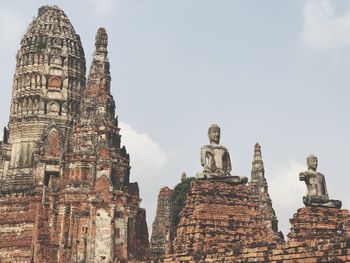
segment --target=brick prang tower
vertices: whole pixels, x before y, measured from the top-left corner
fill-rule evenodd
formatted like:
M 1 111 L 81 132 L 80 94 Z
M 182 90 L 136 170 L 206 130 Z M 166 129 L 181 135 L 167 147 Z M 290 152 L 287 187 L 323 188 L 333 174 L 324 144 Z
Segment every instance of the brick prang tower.
M 21 42 L 21 47 L 17 54 L 17 61 L 13 84 L 11 108 L 8 129 L 5 129 L 1 153 L 0 171 L 3 184 L 1 189 L 9 191 L 33 191 L 44 182 L 45 172 L 59 172 L 59 161 L 64 152 L 68 150 L 74 124 L 78 119 L 83 91 L 85 87 L 85 60 L 83 48 L 79 37 L 64 12 L 56 6 L 50 7 L 44 6 L 39 9 L 38 15 L 30 25 Z M 58 145 L 54 149 L 46 148 L 48 141 Z M 41 156 L 50 154 L 50 161 Z
M 149 251 L 148 234 L 145 210 L 140 207 L 139 187 L 137 183 L 130 183 L 130 157 L 125 147 L 121 147 L 121 137 L 115 110 L 115 102 L 110 91 L 111 80 L 107 50 L 108 40 L 107 31 L 103 28 L 98 29 L 95 41 L 95 48 L 87 82 L 84 52 L 80 39 L 64 12 L 58 6 L 42 6 L 23 38 L 17 56 L 17 63 L 14 77 L 9 125 L 5 128 L 0 154 L 0 262 L 116 262 L 148 258 Z

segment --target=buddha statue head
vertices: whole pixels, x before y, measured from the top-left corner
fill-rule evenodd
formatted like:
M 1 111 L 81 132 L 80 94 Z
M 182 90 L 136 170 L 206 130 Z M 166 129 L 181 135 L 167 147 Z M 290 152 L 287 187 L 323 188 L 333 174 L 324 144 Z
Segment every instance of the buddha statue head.
M 211 145 L 212 144 L 219 144 L 220 142 L 220 127 L 216 124 L 214 124 L 210 126 L 208 130 L 208 137 Z
M 307 158 L 307 165 L 309 170 L 316 171 L 318 166 L 318 161 L 317 157 L 313 154 L 310 154 Z

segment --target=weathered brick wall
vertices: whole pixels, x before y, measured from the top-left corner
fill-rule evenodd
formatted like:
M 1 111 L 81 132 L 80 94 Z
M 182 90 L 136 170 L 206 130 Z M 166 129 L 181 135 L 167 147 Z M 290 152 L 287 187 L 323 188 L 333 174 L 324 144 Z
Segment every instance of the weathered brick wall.
M 250 248 L 243 248 L 233 251 L 225 253 L 220 253 L 200 255 L 193 256 L 191 255 L 180 254 L 166 257 L 162 262 L 189 262 L 193 263 L 204 262 L 257 262 L 261 263 L 265 262 L 278 263 L 307 263 L 330 262 L 338 263 L 343 262 L 350 262 L 350 239 L 344 239 L 343 241 L 335 243 L 331 243 L 319 241 L 315 241 L 310 243 L 300 242 L 288 242 L 284 244 Z
M 310 207 L 301 208 L 296 212 L 291 220 L 291 231 L 288 236 L 290 240 L 286 242 L 276 239 L 262 228 L 257 228 L 262 222 L 258 210 L 254 209 L 254 205 L 250 205 L 249 186 L 243 185 L 230 186 L 220 182 L 196 181 L 191 184 L 190 192 L 187 197 L 185 206 L 181 213 L 180 227 L 177 232 L 177 236 L 174 241 L 175 253 L 166 255 L 161 262 L 273 262 L 277 263 L 338 262 L 350 262 L 350 212 L 345 209 Z M 251 232 L 256 234 L 255 238 L 250 237 Z
M 350 236 L 350 215 L 349 210 L 345 209 L 328 208 L 316 207 L 305 207 L 298 210 L 290 220 L 291 224 L 291 230 L 289 234 L 288 233 L 288 238 L 293 241 L 311 241 L 316 239 L 329 240 L 340 240 Z
M 33 250 L 33 246 L 36 234 L 36 225 L 38 205 L 40 205 L 41 200 L 40 196 L 22 195 L 9 195 L 0 197 L 0 263 L 27 262 L 31 262 Z
M 264 220 L 256 203 L 250 199 L 250 189 L 248 185 L 238 185 L 227 182 L 200 180 L 194 180 L 191 184 L 190 191 L 187 195 L 185 205 L 180 214 L 180 222 L 177 227 L 177 232 L 173 243 L 174 253 L 187 253 L 193 255 L 210 253 L 214 253 L 220 251 L 233 251 L 237 248 L 254 244 L 280 242 L 279 238 L 265 226 Z

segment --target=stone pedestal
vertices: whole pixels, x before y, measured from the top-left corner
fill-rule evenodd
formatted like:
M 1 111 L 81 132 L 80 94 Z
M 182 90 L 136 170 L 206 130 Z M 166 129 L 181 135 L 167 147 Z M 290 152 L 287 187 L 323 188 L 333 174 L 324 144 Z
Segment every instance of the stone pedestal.
M 290 220 L 291 226 L 291 232 L 287 235 L 291 241 L 297 241 L 304 242 L 302 241 L 325 240 L 334 241 L 345 238 L 349 237 L 350 232 L 349 228 L 350 224 L 350 215 L 349 210 L 332 208 L 316 207 L 306 207 L 298 210 Z
M 180 222 L 177 228 L 177 233 L 173 243 L 174 250 L 174 254 L 200 255 L 212 253 L 233 251 L 248 245 L 254 245 L 259 246 L 265 243 L 276 243 L 278 238 L 273 232 L 268 230 L 266 226 L 263 222 L 263 218 L 258 207 L 250 198 L 251 195 L 249 186 L 242 184 L 236 184 L 228 182 L 201 180 L 194 180 L 191 184 L 190 190 L 186 198 L 185 205 L 180 215 Z

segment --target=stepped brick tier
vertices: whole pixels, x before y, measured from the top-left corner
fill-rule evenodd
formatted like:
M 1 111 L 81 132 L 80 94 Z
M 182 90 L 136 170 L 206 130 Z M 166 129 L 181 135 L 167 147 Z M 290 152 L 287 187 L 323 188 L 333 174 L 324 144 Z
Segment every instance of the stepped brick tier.
M 191 192 L 187 198 L 186 204 L 181 214 L 181 219 L 177 231 L 177 235 L 174 241 L 174 253 L 165 255 L 162 262 L 272 262 L 277 263 L 334 262 L 350 262 L 350 214 L 348 210 L 342 210 L 334 208 L 318 207 L 308 207 L 299 209 L 291 220 L 291 231 L 287 236 L 291 239 L 286 242 L 277 239 L 266 227 L 261 216 L 249 203 L 249 196 L 245 196 L 245 185 L 230 186 L 235 190 L 227 190 L 228 185 L 222 187 L 223 182 L 215 186 L 219 182 L 201 181 L 195 181 L 191 187 Z M 228 197 L 236 201 L 231 201 L 231 207 L 219 205 L 223 201 L 229 205 Z M 253 239 L 251 230 L 256 235 Z M 246 225 L 248 221 L 252 223 Z M 232 227 L 227 227 L 229 223 Z M 237 204 L 232 206 L 233 202 Z M 231 223 L 228 218 L 232 219 Z
M 307 207 L 299 209 L 291 220 L 291 231 L 288 235 L 289 241 L 283 243 L 267 233 L 266 238 L 256 237 L 257 241 L 252 240 L 248 234 L 241 234 L 250 231 L 243 228 L 235 228 L 235 232 L 228 233 L 227 240 L 222 242 L 223 235 L 222 226 L 214 223 L 209 227 L 208 220 L 204 219 L 204 212 L 209 220 L 217 214 L 216 218 L 224 218 L 230 215 L 231 210 L 221 207 L 220 211 L 217 208 L 210 210 L 211 206 L 228 196 L 226 191 L 212 195 L 212 200 L 202 196 L 210 188 L 197 186 L 195 181 L 185 207 L 181 213 L 180 225 L 174 243 L 174 254 L 166 254 L 162 262 L 272 262 L 276 263 L 335 262 L 350 262 L 350 215 L 349 210 L 325 207 Z M 250 209 L 250 215 L 246 215 L 253 223 L 257 222 L 254 210 Z M 193 216 L 189 216 L 189 204 L 193 204 L 193 200 L 198 200 L 192 210 Z M 244 185 L 237 185 L 234 190 L 242 194 Z M 201 193 L 195 198 L 193 197 L 199 189 Z M 206 208 L 203 207 L 203 200 L 206 200 Z M 217 182 L 199 181 L 212 184 Z M 214 192 L 218 189 L 210 185 Z M 242 215 L 242 206 L 241 211 L 235 214 Z M 248 227 L 254 229 L 254 223 Z M 239 235 L 238 241 L 234 238 Z M 208 231 L 202 231 L 205 227 Z M 259 231 L 253 231 L 259 235 Z M 210 237 L 203 234 L 208 233 Z
M 253 262 L 264 263 L 268 262 L 273 263 L 319 263 L 323 262 L 344 263 L 350 262 L 350 239 L 348 239 L 335 243 L 331 243 L 314 241 L 309 243 L 297 242 L 288 242 L 285 244 L 276 245 L 272 244 L 268 246 L 258 247 L 248 247 L 229 252 L 224 252 L 210 253 L 196 256 L 184 254 L 170 255 L 165 258 L 162 262 L 169 263 L 192 263 L 207 262 L 216 263 L 229 262 L 242 263 Z
M 207 180 L 194 180 L 191 184 L 189 193 L 187 195 L 185 205 L 180 214 L 180 220 L 173 244 L 174 254 L 200 255 L 209 254 L 219 252 L 230 252 L 251 245 L 259 245 L 280 242 L 279 238 L 271 231 L 267 228 L 265 224 L 259 208 L 251 199 L 251 188 L 244 184 L 236 184 L 231 182 L 227 182 Z
M 150 253 L 153 258 L 157 258 L 163 255 L 167 252 L 169 253 L 171 250 L 171 238 L 173 226 L 172 225 L 171 207 L 172 205 L 172 190 L 167 187 L 162 187 L 158 195 L 157 207 L 156 218 L 152 226 L 152 233 L 150 245 Z
M 85 57 L 80 39 L 64 12 L 56 6 L 44 6 L 30 25 L 22 40 L 17 56 L 17 63 L 14 78 L 9 127 L 4 129 L 4 135 L 0 150 L 0 262 L 115 262 L 147 258 L 149 251 L 148 234 L 145 211 L 140 205 L 139 189 L 137 183 L 130 183 L 130 158 L 124 146 L 121 148 L 121 138 L 118 120 L 115 116 L 115 103 L 110 91 L 110 66 L 107 54 L 108 37 L 105 29 L 101 28 L 96 32 L 95 49 L 87 81 L 85 81 Z
M 349 210 L 332 208 L 318 207 L 306 207 L 298 210 L 290 220 L 291 224 L 291 231 L 288 235 L 288 238 L 292 241 L 301 241 L 299 242 L 314 240 L 325 240 L 334 241 L 341 240 L 345 238 L 350 236 L 350 215 Z

